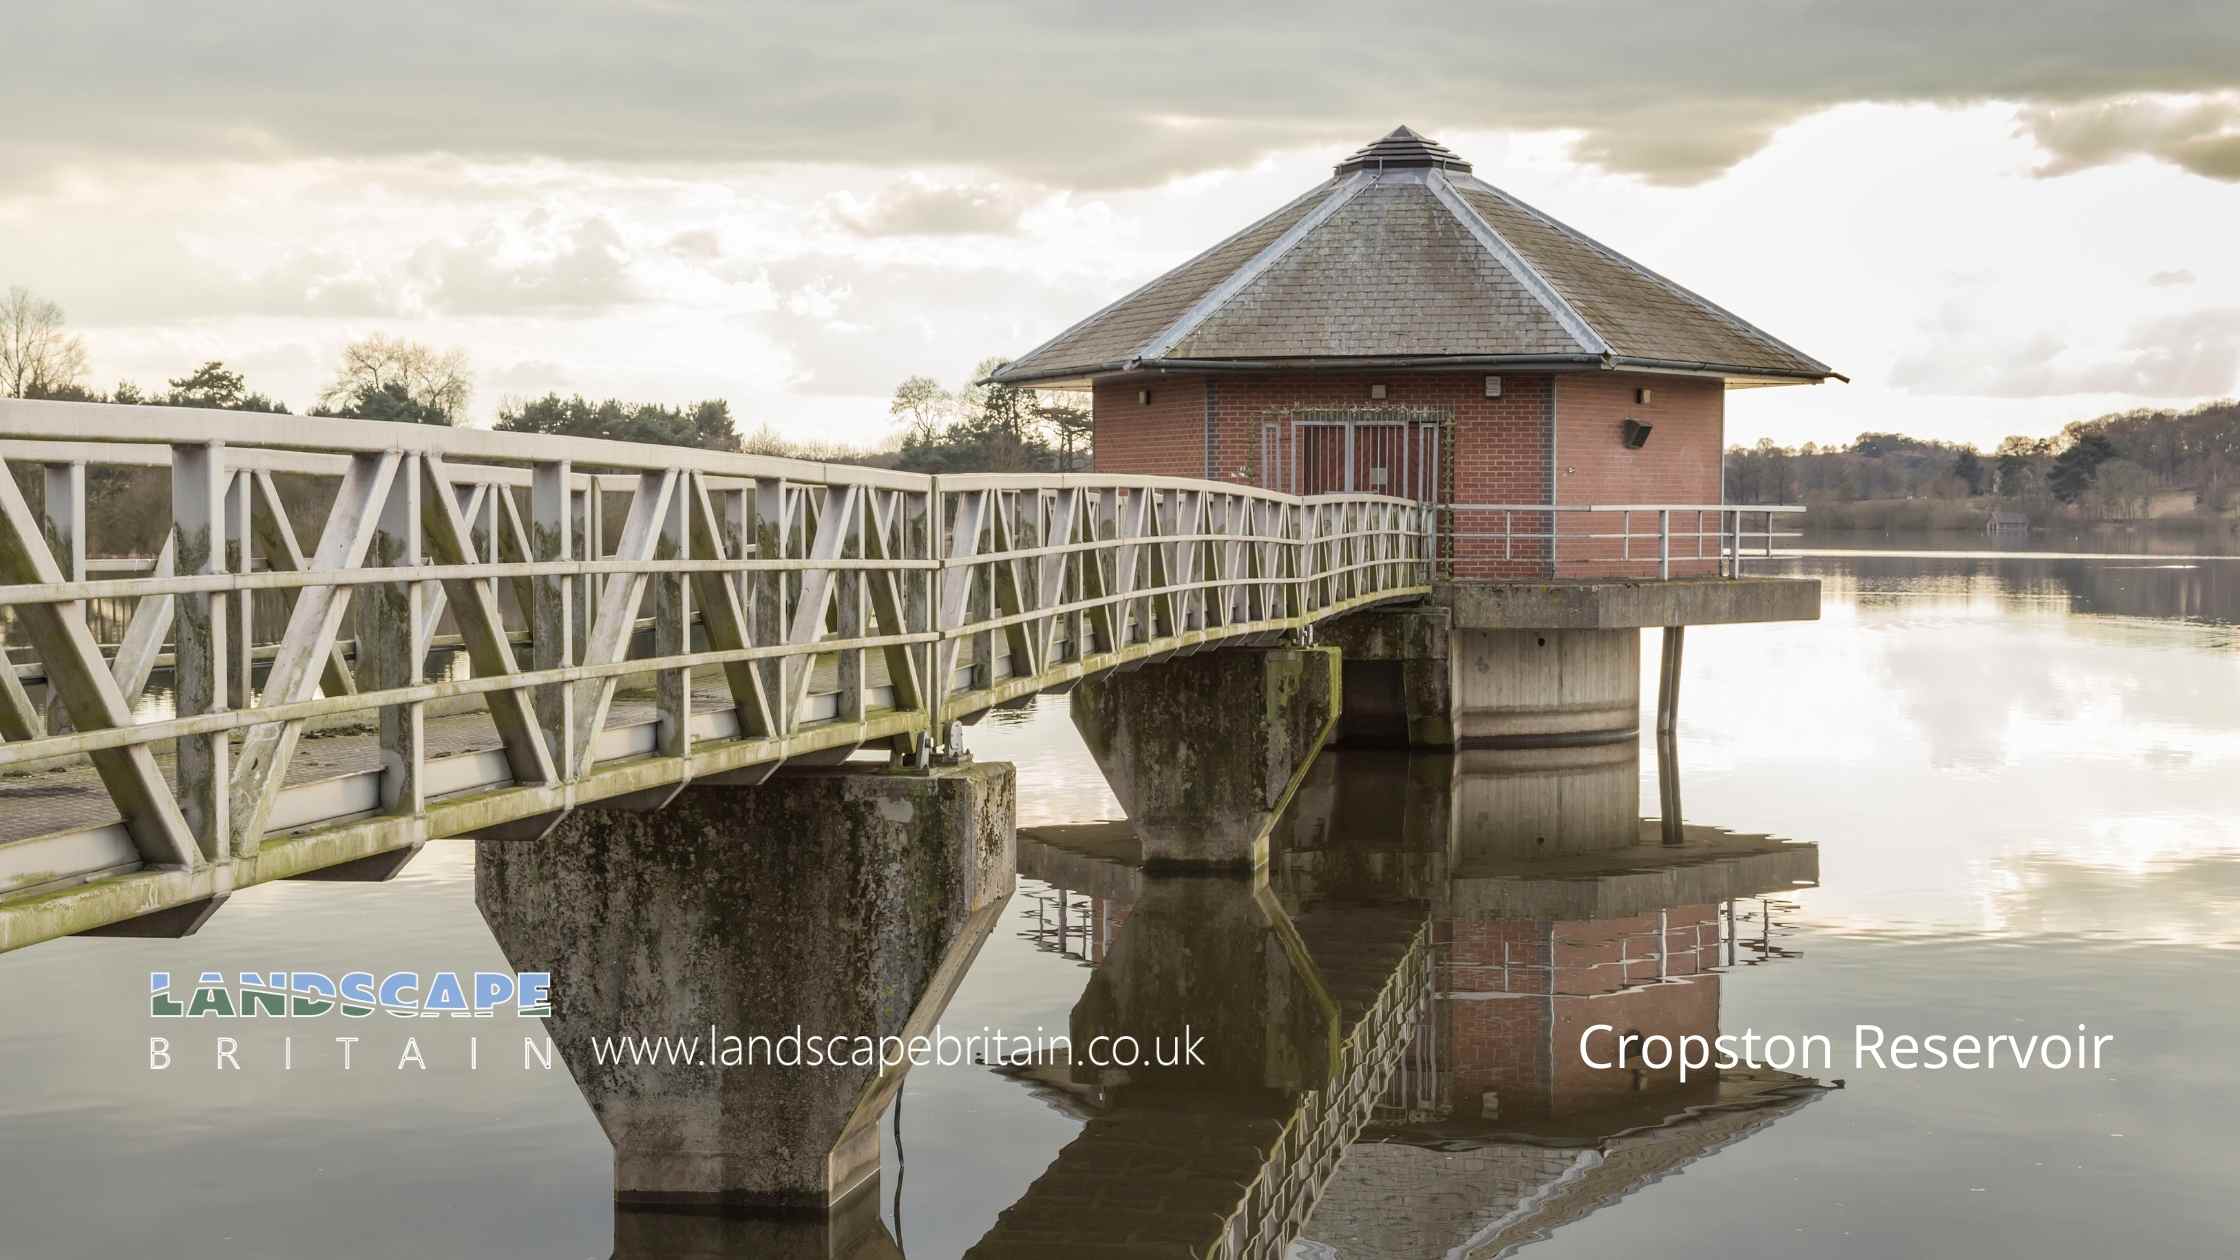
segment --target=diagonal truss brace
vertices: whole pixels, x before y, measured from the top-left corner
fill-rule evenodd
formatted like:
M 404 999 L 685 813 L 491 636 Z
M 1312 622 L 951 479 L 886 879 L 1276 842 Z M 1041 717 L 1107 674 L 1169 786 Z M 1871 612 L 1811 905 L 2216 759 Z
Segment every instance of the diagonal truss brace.
M 609 575 L 600 591 L 598 614 L 582 650 L 580 663 L 585 666 L 608 665 L 624 658 L 651 575 L 641 570 Z M 613 559 L 640 564 L 653 560 L 663 534 L 663 521 L 682 474 L 676 468 L 642 474 Z M 580 681 L 575 716 L 576 767 L 579 775 L 588 773 L 595 762 L 596 741 L 612 703 L 617 680 L 612 674 Z
M 731 575 L 720 572 L 702 572 L 693 574 L 693 595 L 710 649 L 735 652 L 753 646 L 753 638 L 738 587 Z M 723 668 L 739 723 L 742 738 L 769 738 L 782 733 L 773 717 L 762 674 L 751 660 L 728 661 Z M 686 486 L 690 547 L 693 553 L 718 560 L 730 559 L 724 528 L 715 515 L 703 478 L 694 472 Z
M 131 710 L 86 622 L 82 604 L 29 604 L 16 607 L 16 615 L 40 656 L 51 687 L 59 692 L 74 727 L 82 733 L 132 724 Z M 145 863 L 192 868 L 201 863 L 202 855 L 148 745 L 133 745 L 91 752 L 91 760 Z M 61 584 L 65 579 L 46 541 L 44 529 L 24 498 L 6 461 L 0 458 L 0 580 L 18 584 Z
M 290 704 L 311 699 L 331 654 L 350 601 L 349 587 L 331 585 L 302 587 L 268 674 L 261 698 L 267 705 Z M 306 564 L 311 571 L 334 572 L 362 568 L 402 457 L 395 451 L 354 457 L 339 486 L 317 550 Z M 255 851 L 304 727 L 302 718 L 250 727 L 233 767 L 231 810 L 236 853 Z
M 458 625 L 474 674 L 479 677 L 506 677 L 520 672 L 491 583 L 466 577 L 442 582 L 446 603 Z M 424 481 L 421 503 L 423 543 L 435 565 L 452 566 L 475 564 L 476 557 L 470 518 L 483 499 L 471 496 L 467 511 L 461 511 L 447 466 L 440 457 L 429 453 L 420 459 Z M 488 693 L 487 708 L 502 740 L 508 764 L 517 783 L 553 785 L 560 777 L 536 716 L 531 689 L 524 687 Z

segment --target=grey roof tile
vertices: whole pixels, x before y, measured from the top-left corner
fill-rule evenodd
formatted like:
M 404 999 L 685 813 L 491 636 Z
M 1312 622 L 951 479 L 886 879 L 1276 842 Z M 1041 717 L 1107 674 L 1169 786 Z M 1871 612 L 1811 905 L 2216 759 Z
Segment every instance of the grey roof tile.
M 1130 360 L 1337 360 L 1396 357 L 1589 357 L 1604 344 L 1616 359 L 1702 366 L 1736 375 L 1827 376 L 1830 369 L 1724 310 L 1468 174 L 1467 163 L 1402 128 L 1339 166 L 1339 175 L 1075 326 L 1003 369 L 1001 380 L 1032 380 L 1101 373 Z M 1427 181 L 1445 181 L 1452 194 L 1436 193 Z

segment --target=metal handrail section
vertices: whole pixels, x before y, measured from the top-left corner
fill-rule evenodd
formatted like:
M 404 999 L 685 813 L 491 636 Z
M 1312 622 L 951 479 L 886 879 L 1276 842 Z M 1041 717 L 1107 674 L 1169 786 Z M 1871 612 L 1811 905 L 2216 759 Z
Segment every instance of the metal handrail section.
M 578 805 L 658 806 L 690 782 L 755 783 L 789 759 L 836 760 L 867 744 L 922 757 L 976 712 L 1117 667 L 1222 645 L 1270 642 L 1353 610 L 1430 591 L 1434 520 L 1427 504 L 1377 494 L 1294 496 L 1230 483 L 1096 474 L 944 476 L 605 441 L 186 409 L 0 401 L 0 610 L 47 682 L 51 704 L 34 705 L 15 669 L 0 668 L 0 768 L 88 761 L 115 819 L 0 842 L 0 951 L 206 902 L 244 886 L 394 854 L 442 836 L 531 837 Z M 103 558 L 87 492 L 114 468 L 137 469 L 141 489 L 170 488 L 161 556 Z M 353 717 L 379 725 L 380 768 L 292 784 L 287 769 L 309 724 Z M 498 747 L 440 756 L 429 737 L 432 704 L 478 697 Z M 132 601 L 114 646 L 97 642 L 85 610 L 90 599 Z M 134 715 L 159 659 L 173 678 L 170 712 Z M 437 629 L 469 667 L 430 676 Z M 626 680 L 652 697 L 617 716 L 615 695 Z M 287 600 L 284 626 L 269 631 L 275 591 Z
M 1460 542 L 1501 543 L 1501 561 L 1538 561 L 1557 573 L 1564 564 L 1612 564 L 1652 570 L 1659 579 L 1672 578 L 1674 563 L 1710 562 L 1723 577 L 1743 577 L 1746 560 L 1774 558 L 1774 540 L 1801 538 L 1801 532 L 1776 529 L 1777 519 L 1805 513 L 1804 505 L 1718 504 L 1442 504 L 1436 509 L 1450 518 L 1441 533 L 1443 569 L 1450 569 L 1462 558 Z M 1566 519 L 1616 517 L 1615 528 L 1562 528 Z M 1498 517 L 1499 528 L 1465 529 L 1463 521 Z M 1650 517 L 1651 528 L 1635 529 L 1636 517 Z M 1563 543 L 1587 544 L 1564 556 Z

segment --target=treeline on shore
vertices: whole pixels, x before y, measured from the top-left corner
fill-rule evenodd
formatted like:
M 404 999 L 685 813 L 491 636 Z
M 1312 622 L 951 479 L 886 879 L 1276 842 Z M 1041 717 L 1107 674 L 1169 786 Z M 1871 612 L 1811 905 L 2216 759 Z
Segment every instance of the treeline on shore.
M 988 357 L 953 389 L 927 376 L 911 376 L 898 386 L 887 409 L 894 428 L 884 441 L 869 446 L 785 438 L 767 424 L 743 434 L 726 399 L 674 403 L 596 399 L 550 392 L 539 398 L 506 398 L 496 408 L 495 430 L 683 446 L 929 473 L 1067 471 L 1090 466 L 1091 424 L 1086 395 L 983 383 L 1005 360 Z M 285 402 L 250 387 L 243 373 L 214 358 L 154 389 L 127 380 L 104 392 L 90 384 L 89 356 L 82 338 L 69 329 L 60 306 L 17 287 L 0 296 L 0 397 L 291 414 Z M 306 415 L 447 426 L 465 423 L 474 388 L 474 371 L 465 353 L 378 333 L 350 342 Z M 167 517 L 145 508 L 169 497 L 168 479 L 159 469 L 89 467 L 89 526 L 99 555 L 150 555 L 160 544 Z M 300 536 L 317 537 L 333 490 L 310 479 L 280 476 L 275 484 Z M 44 492 L 36 467 L 14 468 L 19 487 L 35 503 Z
M 1982 529 L 1994 511 L 2019 516 L 2040 527 L 2058 521 L 2145 521 L 2198 527 L 2240 516 L 2240 401 L 2223 400 L 2180 411 L 2141 409 L 2071 423 L 2051 437 L 2008 436 L 1988 454 L 1963 444 L 1882 432 L 1863 433 L 1849 444 L 1788 448 L 1762 438 L 1755 446 L 1730 448 L 1725 462 L 1726 498 L 1739 503 L 1805 503 L 1818 529 Z

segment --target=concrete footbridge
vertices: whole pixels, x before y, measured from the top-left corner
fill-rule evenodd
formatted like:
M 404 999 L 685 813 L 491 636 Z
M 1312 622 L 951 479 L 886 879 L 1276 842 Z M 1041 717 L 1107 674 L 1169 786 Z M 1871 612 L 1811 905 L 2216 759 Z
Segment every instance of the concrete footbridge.
M 1072 720 L 1127 815 L 1129 860 L 1146 873 L 1225 871 L 1264 886 L 1285 811 L 1328 814 L 1326 744 L 1397 746 L 1599 766 L 1639 743 L 1642 629 L 1664 632 L 1658 733 L 1672 735 L 1685 626 L 1817 617 L 1817 581 L 1742 574 L 1771 549 L 1777 509 L 1711 504 L 1507 504 L 1497 545 L 1480 536 L 1485 507 L 1374 493 L 1295 494 L 1234 482 L 1113 473 L 938 476 L 631 443 L 197 409 L 0 401 L 0 954 L 66 936 L 183 937 L 241 889 L 279 879 L 387 880 L 432 839 L 474 841 L 477 905 L 513 966 L 554 977 L 550 1037 L 614 1146 L 617 1204 L 857 1212 L 880 1167 L 878 1125 L 908 1066 L 621 1064 L 597 1057 L 599 1039 L 710 1028 L 911 1039 L 932 1030 L 1017 885 L 1014 768 L 971 760 L 963 728 L 996 707 L 1067 690 Z M 1277 1084 L 1254 1196 L 1223 1209 L 1247 1255 L 1278 1253 L 1387 1079 L 1423 1003 L 1427 920 L 1277 914 L 1253 897 L 1156 921 L 1227 923 L 1271 977 L 1298 979 L 1300 1024 L 1267 1043 L 1321 1048 Z M 1118 969 L 1081 1018 L 1125 1028 L 1171 1006 L 1159 968 Z M 1439 796 L 1439 817 L 1526 818 L 1535 796 L 1476 787 Z M 1642 845 L 1690 849 L 1673 799 L 1665 835 Z M 1301 1127 L 1302 1099 L 1342 1120 Z M 1377 961 L 1350 989 L 1342 956 Z M 1021 1246 L 1041 1227 L 1015 1215 Z
M 0 820 L 0 951 L 92 930 L 178 932 L 235 890 L 272 879 L 391 870 L 429 838 L 536 837 L 577 807 L 656 808 L 689 784 L 753 784 L 785 764 L 836 762 L 869 745 L 922 765 L 986 709 L 1112 669 L 1219 646 L 1266 645 L 1364 607 L 1428 594 L 1430 511 L 1420 503 L 1366 494 L 1302 497 L 1171 478 L 1061 475 L 937 477 L 677 448 L 380 423 L 197 410 L 0 401 L 0 602 L 17 655 L 0 679 L 0 770 L 53 769 Z M 114 558 L 121 544 L 88 531 L 116 520 L 115 495 L 141 505 L 123 518 L 156 555 Z M 117 642 L 99 642 L 88 611 L 122 605 Z M 306 735 L 359 726 L 355 749 Z M 169 676 L 169 705 L 147 702 L 157 670 Z

